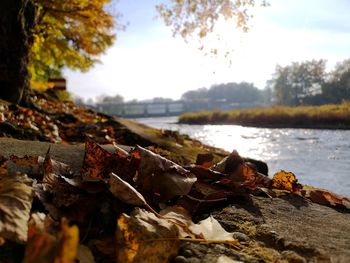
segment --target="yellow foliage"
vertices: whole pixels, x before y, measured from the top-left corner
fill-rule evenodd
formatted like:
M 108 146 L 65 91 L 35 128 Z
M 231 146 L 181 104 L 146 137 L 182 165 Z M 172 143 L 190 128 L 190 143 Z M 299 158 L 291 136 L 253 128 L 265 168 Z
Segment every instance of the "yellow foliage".
M 115 37 L 114 30 L 114 18 L 108 10 L 108 5 L 111 0 L 64 0 L 60 1 L 42 0 L 33 0 L 38 7 L 38 13 L 37 24 L 34 30 L 34 43 L 31 50 L 30 61 L 30 70 L 34 80 L 44 80 L 53 75 L 60 75 L 61 68 L 65 66 L 74 69 L 87 70 L 98 61 L 98 56 L 106 50 L 112 43 Z

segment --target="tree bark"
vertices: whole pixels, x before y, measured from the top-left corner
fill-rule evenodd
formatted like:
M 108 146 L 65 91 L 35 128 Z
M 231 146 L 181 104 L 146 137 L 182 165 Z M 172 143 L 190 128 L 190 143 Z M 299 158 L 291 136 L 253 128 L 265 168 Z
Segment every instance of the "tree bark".
M 36 10 L 34 4 L 29 0 L 1 0 L 0 3 L 0 98 L 15 103 L 19 103 L 25 95 L 29 88 L 30 75 L 28 69 L 29 53 L 33 42 L 33 38 L 31 32 L 35 24 L 35 16 Z

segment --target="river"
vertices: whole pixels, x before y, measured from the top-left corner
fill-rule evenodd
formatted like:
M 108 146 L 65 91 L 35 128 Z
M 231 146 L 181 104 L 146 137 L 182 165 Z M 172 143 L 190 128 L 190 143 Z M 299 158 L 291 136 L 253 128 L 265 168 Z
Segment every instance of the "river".
M 241 156 L 255 158 L 265 161 L 269 167 L 270 177 L 277 171 L 284 170 L 293 172 L 297 177 L 300 183 L 328 189 L 341 195 L 350 196 L 350 130 L 324 130 L 302 129 L 277 129 L 244 127 L 236 125 L 195 125 L 177 124 L 177 117 L 155 117 L 135 119 L 137 121 L 156 128 L 174 130 L 192 137 L 206 144 L 224 149 L 228 151 L 237 150 Z

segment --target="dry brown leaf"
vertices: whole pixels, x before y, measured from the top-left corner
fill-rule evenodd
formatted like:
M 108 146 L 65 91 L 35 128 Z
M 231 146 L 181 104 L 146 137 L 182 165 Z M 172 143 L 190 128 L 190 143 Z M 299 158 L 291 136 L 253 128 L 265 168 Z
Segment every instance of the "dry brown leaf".
M 109 165 L 109 161 L 112 157 L 112 154 L 105 150 L 97 144 L 90 139 L 85 142 L 85 155 L 83 163 L 82 174 L 83 179 L 89 181 L 97 181 L 102 180 L 108 178 L 110 171 L 108 165 Z
M 136 208 L 129 217 L 123 213 L 117 221 L 116 242 L 116 250 L 117 256 L 116 261 L 126 263 L 142 263 L 146 261 L 149 263 L 160 263 L 169 262 L 171 258 L 178 254 L 179 244 L 177 227 L 172 223 L 167 220 L 159 218 L 154 214 L 138 208 Z
M 135 184 L 142 194 L 146 194 L 158 196 L 160 201 L 168 200 L 176 196 L 186 195 L 191 190 L 193 183 L 198 179 L 187 170 L 173 162 L 161 156 L 139 146 L 137 146 L 133 151 L 133 156 L 140 156 L 138 173 Z
M 234 174 L 241 164 L 243 164 L 243 160 L 236 150 L 234 150 L 230 155 L 226 157 L 221 161 L 213 166 L 211 169 L 218 172 L 226 174 Z
M 94 257 L 91 251 L 87 246 L 83 245 L 79 245 L 78 247 L 77 254 L 77 263 L 95 263 Z
M 19 243 L 24 243 L 27 239 L 27 233 L 28 229 L 27 225 L 30 215 L 30 210 L 32 205 L 33 195 L 33 187 L 34 181 L 26 176 L 20 174 L 13 176 L 5 176 L 0 179 L 0 236 Z
M 350 209 L 350 200 L 346 197 L 338 195 L 327 190 L 316 188 L 309 186 L 304 186 L 302 190 L 296 193 L 311 200 L 312 202 L 317 203 L 323 205 L 334 206 L 338 206 Z
M 239 242 L 233 238 L 232 234 L 224 230 L 218 221 L 214 218 L 210 216 L 206 219 L 201 221 L 197 224 L 194 224 L 190 216 L 186 210 L 179 206 L 173 206 L 165 209 L 161 211 L 162 218 L 174 223 L 177 227 L 179 231 L 179 240 L 190 242 L 214 243 L 221 244 L 226 244 L 235 249 L 239 248 Z
M 146 201 L 142 195 L 132 186 L 128 183 L 121 179 L 120 177 L 113 173 L 110 174 L 109 184 L 110 188 L 109 189 L 112 194 L 117 198 L 125 203 L 137 206 L 148 206 L 147 202 Z
M 43 190 L 51 195 L 51 200 L 52 204 L 58 207 L 64 206 L 68 206 L 73 204 L 81 198 L 81 193 L 78 188 L 71 185 L 63 178 L 59 175 L 54 172 L 60 171 L 55 168 L 48 152 L 43 163 L 44 176 L 43 177 L 42 183 L 37 186 L 42 186 Z M 37 194 L 39 198 L 43 201 L 39 193 L 41 191 L 38 191 Z
M 92 140 L 88 139 L 85 143 L 85 155 L 83 163 L 82 173 L 82 177 L 84 181 L 99 181 L 108 179 L 111 172 L 117 173 L 123 180 L 128 182 L 132 182 L 136 172 L 135 164 L 130 160 L 132 158 L 124 150 L 114 145 L 115 153 L 110 153 L 104 149 Z
M 201 221 L 197 224 L 192 224 L 189 228 L 190 231 L 200 237 L 207 240 L 220 240 L 225 241 L 223 240 L 230 241 L 235 240 L 232 233 L 227 232 L 214 217 L 210 216 L 206 219 Z

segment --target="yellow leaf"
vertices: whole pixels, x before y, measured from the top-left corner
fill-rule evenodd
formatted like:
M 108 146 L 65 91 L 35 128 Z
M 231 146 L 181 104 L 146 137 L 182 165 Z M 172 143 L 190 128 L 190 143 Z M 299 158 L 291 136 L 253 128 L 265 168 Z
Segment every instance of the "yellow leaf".
M 120 217 L 117 222 L 116 241 L 117 245 L 116 249 L 117 257 L 117 262 L 130 263 L 139 263 L 143 262 L 152 263 L 160 263 L 169 262 L 178 252 L 179 247 L 178 232 L 177 228 L 173 223 L 168 221 L 169 220 L 159 218 L 154 214 L 138 208 L 136 208 L 129 217 L 123 213 Z
M 73 225 L 74 226 L 69 226 L 66 220 L 62 220 L 61 232 L 59 234 L 60 245 L 60 249 L 58 254 L 55 258 L 54 263 L 71 263 L 75 262 L 75 258 L 76 258 L 79 241 L 79 230 L 77 226 Z
M 298 184 L 297 181 L 296 176 L 291 172 L 287 172 L 283 170 L 282 170 L 274 174 L 272 183 L 272 187 L 277 189 L 286 190 L 291 192 L 295 190 Z

